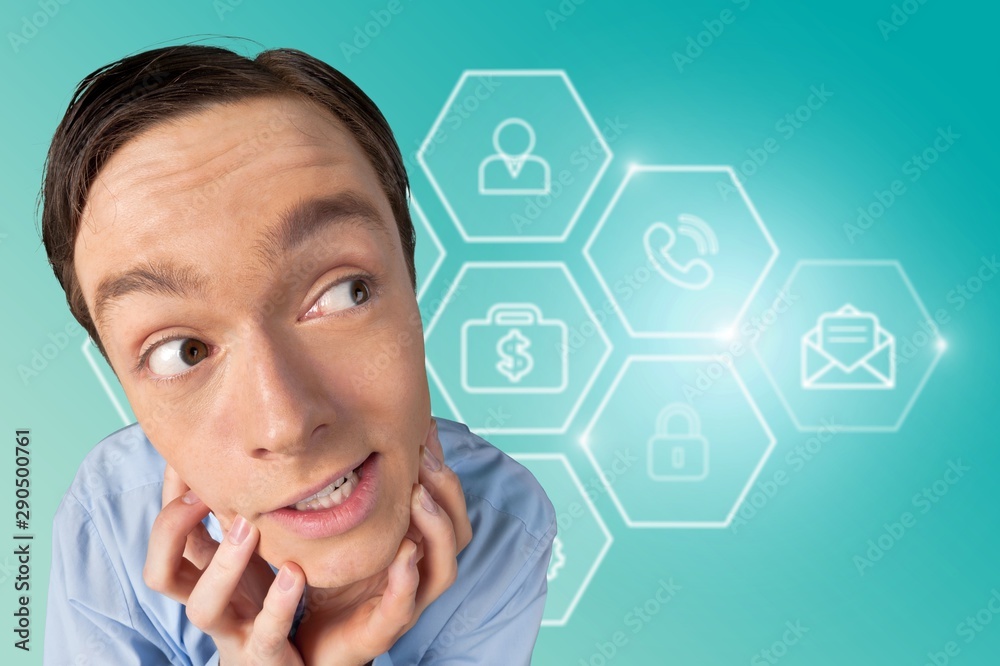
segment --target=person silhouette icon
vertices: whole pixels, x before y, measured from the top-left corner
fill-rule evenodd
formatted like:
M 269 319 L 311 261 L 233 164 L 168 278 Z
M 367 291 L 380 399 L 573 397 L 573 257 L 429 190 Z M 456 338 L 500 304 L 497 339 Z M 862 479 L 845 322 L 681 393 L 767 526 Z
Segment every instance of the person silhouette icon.
M 489 195 L 548 195 L 551 188 L 551 171 L 548 162 L 543 158 L 532 154 L 536 140 L 534 130 L 528 122 L 520 118 L 508 118 L 497 125 L 494 131 L 492 140 L 496 153 L 485 158 L 479 165 L 478 181 L 480 194 Z M 520 152 L 507 151 L 502 146 L 502 135 L 507 137 L 508 147 L 517 134 L 515 127 L 522 127 L 527 138 L 526 147 Z

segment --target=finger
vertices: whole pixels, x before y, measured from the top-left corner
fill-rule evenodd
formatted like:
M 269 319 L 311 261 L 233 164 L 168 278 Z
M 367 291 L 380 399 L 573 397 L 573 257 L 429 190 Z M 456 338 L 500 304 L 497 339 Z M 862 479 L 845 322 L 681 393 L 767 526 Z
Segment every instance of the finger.
M 149 538 L 147 556 L 142 576 L 148 587 L 182 603 L 186 601 L 202 572 L 183 556 L 190 533 L 210 511 L 193 493 L 187 493 L 169 502 L 160 512 L 154 522 Z
M 192 532 L 189 534 L 184 552 L 184 557 L 195 565 L 198 569 L 203 570 L 209 565 L 215 554 L 219 546 L 219 542 L 212 538 L 203 522 L 201 522 L 193 528 Z
M 438 460 L 445 461 L 445 458 L 439 435 L 437 421 L 432 416 L 426 440 L 425 445 L 429 447 Z
M 421 611 L 449 587 L 455 580 L 457 573 L 457 549 L 455 532 L 450 518 L 443 508 L 436 503 L 428 490 L 418 484 L 411 501 L 411 519 L 423 533 L 424 556 L 419 566 L 420 584 L 416 601 L 417 609 Z
M 291 629 L 297 607 L 305 587 L 305 574 L 295 563 L 287 563 L 282 566 L 267 592 L 262 609 L 255 619 L 249 645 L 250 654 L 265 663 L 269 663 L 289 649 L 288 635 Z
M 212 559 L 218 544 L 208 532 L 203 523 L 195 526 L 189 535 L 183 556 L 200 569 L 204 569 Z M 165 506 L 170 502 L 183 495 L 190 490 L 189 486 L 171 466 L 167 464 L 164 471 L 164 481 L 162 491 L 162 505 Z
M 455 533 L 457 546 L 459 552 L 471 541 L 472 533 L 464 492 L 459 477 L 435 455 L 430 446 L 423 446 L 421 452 L 421 464 L 419 480 L 431 493 L 436 502 L 442 507 L 451 519 Z
M 377 650 L 384 645 L 392 645 L 399 634 L 407 629 L 416 616 L 415 607 L 419 581 L 416 559 L 417 545 L 407 539 L 403 539 L 395 557 L 388 569 L 387 585 L 378 603 L 368 618 L 366 630 L 371 644 L 370 649 Z
M 189 486 L 184 482 L 176 471 L 167 463 L 164 473 L 164 481 L 162 491 L 162 506 L 166 506 L 170 502 L 190 490 Z
M 219 630 L 226 620 L 225 611 L 229 608 L 234 592 L 243 576 L 255 548 L 260 532 L 241 516 L 237 516 L 231 528 L 223 540 L 210 564 L 206 568 L 191 592 L 187 604 L 187 615 L 193 624 L 209 634 Z

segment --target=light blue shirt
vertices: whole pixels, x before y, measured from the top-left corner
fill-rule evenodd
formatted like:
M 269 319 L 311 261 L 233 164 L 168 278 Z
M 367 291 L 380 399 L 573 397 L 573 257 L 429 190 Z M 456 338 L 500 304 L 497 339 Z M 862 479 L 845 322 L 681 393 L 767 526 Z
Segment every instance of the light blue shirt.
M 212 639 L 189 622 L 183 605 L 145 587 L 142 575 L 152 523 L 160 510 L 164 462 L 136 423 L 103 439 L 85 459 L 57 511 L 53 527 L 53 547 L 44 650 L 45 665 L 189 665 L 216 664 L 219 657 Z M 525 468 L 457 422 L 437 419 L 446 462 L 461 478 L 473 531 L 472 541 L 459 555 L 456 582 L 424 611 L 415 625 L 386 653 L 375 659 L 374 666 L 401 666 L 413 664 L 528 664 L 540 625 L 546 593 L 546 576 L 556 525 L 554 508 L 536 480 Z M 220 525 L 211 513 L 205 522 L 212 536 L 221 541 Z

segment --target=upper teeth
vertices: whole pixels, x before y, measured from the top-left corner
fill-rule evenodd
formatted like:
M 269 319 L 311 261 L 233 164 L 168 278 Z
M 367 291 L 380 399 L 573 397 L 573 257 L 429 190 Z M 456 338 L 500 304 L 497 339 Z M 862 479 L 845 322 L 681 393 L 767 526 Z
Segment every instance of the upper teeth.
M 359 467 L 349 474 L 336 480 L 332 483 L 315 494 L 292 505 L 294 509 L 301 511 L 329 508 L 340 504 L 348 498 L 359 482 Z

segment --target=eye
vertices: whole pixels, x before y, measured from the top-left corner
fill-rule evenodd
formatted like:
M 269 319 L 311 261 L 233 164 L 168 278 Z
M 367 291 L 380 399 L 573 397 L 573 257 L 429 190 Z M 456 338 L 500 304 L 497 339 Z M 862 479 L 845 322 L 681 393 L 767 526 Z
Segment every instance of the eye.
M 150 371 L 157 375 L 164 376 L 176 375 L 184 372 L 203 360 L 208 354 L 207 345 L 199 340 L 192 338 L 179 338 L 162 342 L 149 352 L 148 364 Z
M 360 278 L 346 279 L 328 288 L 307 314 L 312 314 L 317 308 L 323 312 L 334 312 L 362 305 L 370 299 L 371 291 L 366 281 Z

